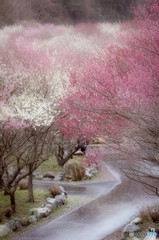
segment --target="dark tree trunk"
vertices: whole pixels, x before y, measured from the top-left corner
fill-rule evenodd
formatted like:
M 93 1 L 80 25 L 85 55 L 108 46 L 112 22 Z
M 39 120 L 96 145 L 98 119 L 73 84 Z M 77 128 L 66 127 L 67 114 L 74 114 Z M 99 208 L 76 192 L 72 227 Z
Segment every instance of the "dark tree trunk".
M 33 174 L 34 173 L 30 172 L 28 180 L 28 202 L 34 202 L 33 186 Z
M 78 144 L 77 146 L 73 146 L 75 147 L 69 149 L 67 155 L 65 155 L 64 148 L 60 146 L 58 146 L 56 151 L 55 154 L 57 161 L 59 166 L 63 167 L 66 162 L 71 158 L 73 158 L 73 154 L 80 148 Z
M 15 192 L 13 192 L 9 194 L 10 196 L 10 200 L 11 208 L 14 214 L 16 211 L 16 207 L 15 196 Z
M 9 195 L 9 194 L 5 189 L 4 191 L 4 195 Z

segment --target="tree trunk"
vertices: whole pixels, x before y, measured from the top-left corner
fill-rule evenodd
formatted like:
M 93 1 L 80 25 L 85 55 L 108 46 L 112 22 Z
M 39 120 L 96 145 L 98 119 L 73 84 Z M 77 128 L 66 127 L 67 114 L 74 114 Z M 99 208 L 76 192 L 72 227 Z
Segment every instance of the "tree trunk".
M 34 173 L 30 172 L 28 180 L 28 202 L 34 202 L 33 187 L 33 174 Z
M 9 195 L 9 194 L 5 189 L 4 191 L 4 195 Z
M 10 196 L 10 200 L 11 208 L 14 214 L 16 212 L 16 208 L 15 197 L 15 192 L 13 192 L 9 194 Z
M 73 154 L 80 148 L 78 144 L 77 146 L 73 146 L 75 147 L 69 149 L 67 154 L 68 155 L 64 156 L 64 148 L 60 146 L 58 146 L 57 151 L 56 149 L 55 156 L 56 158 L 59 166 L 63 167 L 66 162 L 71 158 L 73 158 Z

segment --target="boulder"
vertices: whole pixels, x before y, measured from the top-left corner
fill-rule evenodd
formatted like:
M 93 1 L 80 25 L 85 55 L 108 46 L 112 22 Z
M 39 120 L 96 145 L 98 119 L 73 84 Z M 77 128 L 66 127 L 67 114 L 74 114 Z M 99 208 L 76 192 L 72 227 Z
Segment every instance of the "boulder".
M 134 224 L 130 224 L 126 225 L 123 231 L 123 233 L 131 233 L 140 231 L 140 227 Z
M 63 180 L 65 176 L 64 177 L 64 173 L 58 173 L 55 177 L 54 179 L 55 181 L 59 181 Z
M 43 178 L 49 178 L 54 179 L 56 177 L 51 173 L 47 173 L 43 175 Z
M 93 176 L 93 174 L 92 174 L 90 169 L 88 168 L 85 169 L 85 174 L 84 178 L 87 179 L 91 179 Z
M 132 220 L 130 224 L 137 224 L 135 225 L 142 223 L 142 218 L 138 217 L 137 217 L 133 220 Z
M 51 205 L 52 209 L 53 210 L 57 208 L 58 206 L 57 200 L 54 198 L 47 198 L 45 202 L 45 207 L 47 204 Z
M 57 202 L 58 206 L 59 207 L 65 204 L 67 200 L 66 201 L 66 197 L 64 193 L 60 194 L 62 195 L 57 195 L 55 198 Z
M 48 216 L 50 212 L 48 208 L 46 207 L 42 208 L 38 207 L 40 208 L 35 208 L 30 210 L 31 214 L 36 216 L 38 219 L 47 217 Z
M 31 224 L 31 223 L 27 217 L 23 217 L 20 222 L 21 222 L 22 227 L 23 226 L 27 226 Z
M 34 178 L 38 180 L 42 180 L 43 178 L 43 174 L 40 172 L 34 172 L 33 175 Z
M 67 198 L 67 193 L 64 188 L 63 186 L 59 186 L 59 190 L 60 189 L 62 193 L 64 193 Z
M 6 237 L 8 235 L 12 232 L 12 229 L 8 226 L 10 225 L 4 224 L 2 225 L 0 225 L 0 238 Z
M 44 205 L 44 207 L 48 208 L 49 213 L 51 213 L 53 209 L 52 205 L 47 203 L 47 204 Z
M 13 230 L 11 231 L 18 231 L 21 227 L 21 220 L 17 218 L 16 218 L 12 220 L 8 223 L 9 227 Z
M 30 224 L 35 223 L 38 221 L 37 217 L 33 215 L 31 216 L 30 217 L 29 215 L 28 220 Z

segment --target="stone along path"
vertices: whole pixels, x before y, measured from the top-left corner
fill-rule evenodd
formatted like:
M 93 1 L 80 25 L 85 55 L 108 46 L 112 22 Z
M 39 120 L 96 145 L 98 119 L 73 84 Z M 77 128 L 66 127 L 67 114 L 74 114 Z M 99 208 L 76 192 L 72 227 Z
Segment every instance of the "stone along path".
M 116 161 L 116 164 L 112 163 L 108 168 L 110 172 L 114 175 L 114 180 L 96 183 L 88 184 L 82 184 L 74 185 L 74 192 L 77 186 L 78 190 L 76 192 L 82 195 L 86 194 L 94 196 L 94 200 L 81 207 L 50 222 L 34 230 L 25 236 L 20 237 L 19 240 L 82 240 L 100 240 L 107 236 L 113 232 L 120 227 L 127 223 L 130 219 L 133 216 L 139 211 L 137 209 L 152 199 L 143 192 L 143 186 L 135 182 L 131 181 L 118 173 L 118 168 L 125 164 L 121 161 Z M 70 186 L 66 183 L 65 187 L 68 191 L 72 191 Z M 46 183 L 43 186 L 44 189 L 46 187 Z

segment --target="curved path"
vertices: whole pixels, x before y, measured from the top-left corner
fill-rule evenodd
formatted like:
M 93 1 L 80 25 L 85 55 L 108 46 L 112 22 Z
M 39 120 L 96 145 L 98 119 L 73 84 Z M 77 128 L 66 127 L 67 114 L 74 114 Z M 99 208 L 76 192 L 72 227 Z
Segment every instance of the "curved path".
M 125 166 L 125 161 L 118 160 L 118 154 L 116 159 L 114 158 L 115 161 L 111 161 L 111 165 L 107 160 L 105 164 L 109 164 L 108 168 L 115 177 L 115 181 L 109 181 L 100 183 L 86 184 L 79 184 L 76 187 L 68 184 L 64 186 L 68 193 L 76 190 L 80 194 L 92 195 L 95 199 L 85 205 L 46 224 L 37 229 L 34 230 L 26 236 L 19 239 L 22 240 L 91 240 L 101 240 L 110 234 L 130 220 L 130 218 L 138 212 L 138 208 L 148 202 L 152 203 L 152 199 L 150 197 L 144 194 L 143 185 L 139 184 L 135 182 L 131 181 L 118 173 L 119 167 Z M 44 190 L 46 188 L 48 183 L 44 183 L 43 186 Z M 153 200 L 157 202 L 158 198 L 155 198 Z M 104 160 L 108 159 L 105 155 Z

